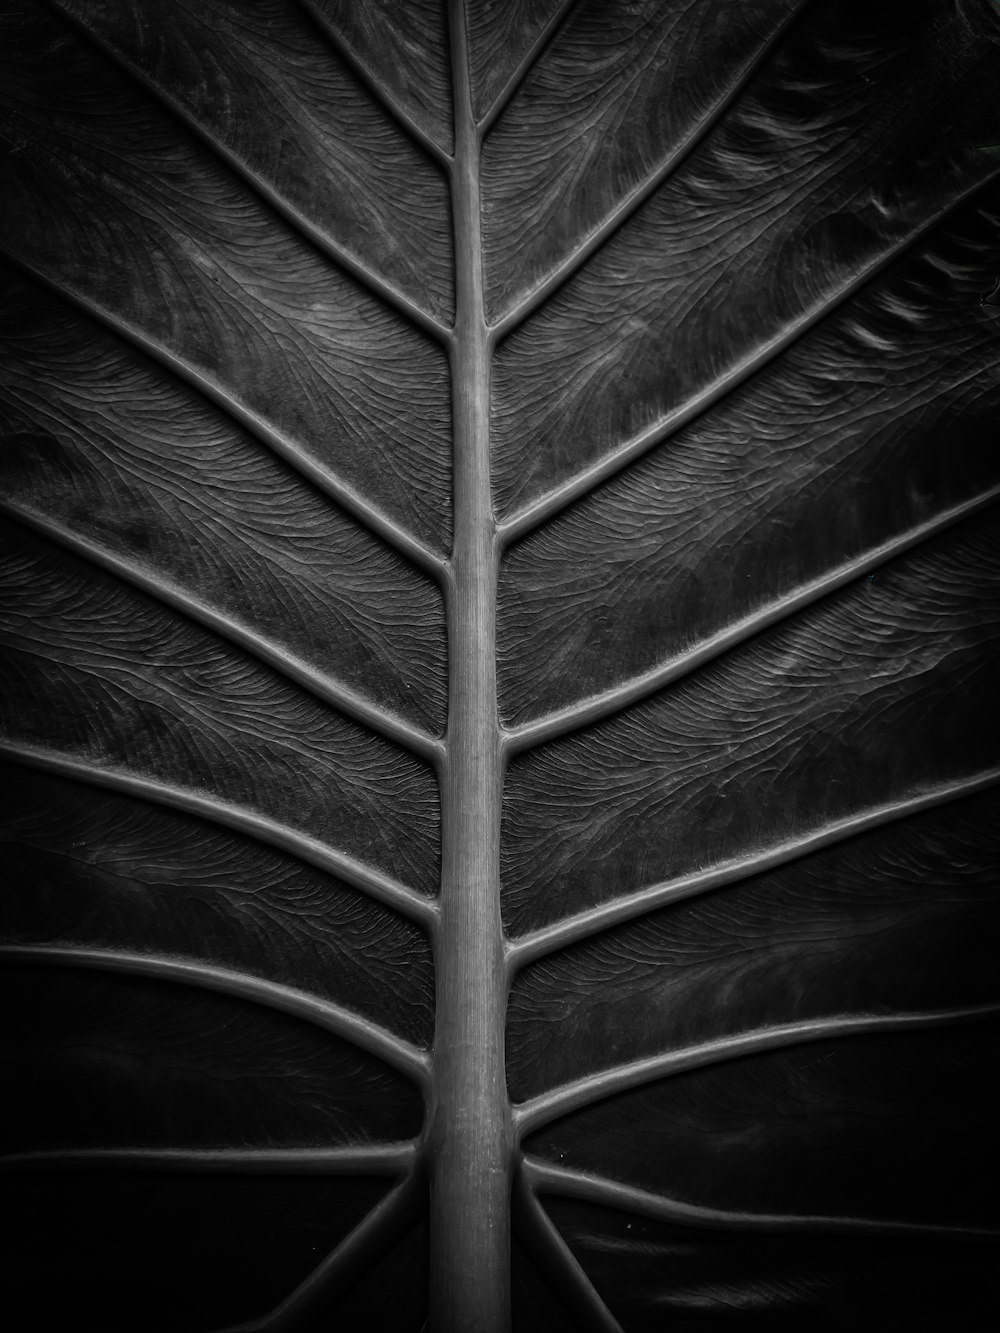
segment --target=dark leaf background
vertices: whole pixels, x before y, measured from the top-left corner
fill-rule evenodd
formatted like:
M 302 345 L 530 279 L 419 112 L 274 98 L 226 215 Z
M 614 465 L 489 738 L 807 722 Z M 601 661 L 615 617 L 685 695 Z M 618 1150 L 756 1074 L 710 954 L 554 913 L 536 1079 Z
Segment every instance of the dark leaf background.
M 473 106 L 488 128 L 481 161 L 486 315 L 499 331 L 490 391 L 494 506 L 505 548 L 498 590 L 500 721 L 512 745 L 502 813 L 502 915 L 515 960 L 507 1029 L 508 1083 L 524 1151 L 514 1188 L 513 1294 L 516 1329 L 682 1330 L 992 1328 L 998 1155 L 991 1087 L 1000 1009 L 997 679 L 1000 350 L 1000 12 L 991 0 L 755 0 L 729 7 L 704 0 L 466 0 Z M 3 7 L 2 425 L 4 614 L 3 1158 L 14 1230 L 4 1301 L 18 1328 L 420 1330 L 428 1314 L 424 1107 L 433 1090 L 434 971 L 428 930 L 439 885 L 441 799 L 434 764 L 445 732 L 448 668 L 440 572 L 452 545 L 449 338 L 455 295 L 447 160 L 453 145 L 448 18 L 439 0 L 7 0 Z

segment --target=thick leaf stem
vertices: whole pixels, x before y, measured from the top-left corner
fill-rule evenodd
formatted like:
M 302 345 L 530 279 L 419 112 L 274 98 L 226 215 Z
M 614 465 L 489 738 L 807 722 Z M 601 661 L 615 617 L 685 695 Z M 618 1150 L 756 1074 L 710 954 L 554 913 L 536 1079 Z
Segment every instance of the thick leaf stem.
M 456 159 L 451 183 L 456 259 L 456 339 L 451 360 L 455 449 L 455 533 L 451 583 L 447 597 L 451 675 L 447 745 L 443 782 L 443 871 L 439 926 L 436 937 L 437 1021 L 434 1046 L 435 1102 L 431 1109 L 431 1327 L 435 1333 L 505 1333 L 509 1326 L 509 1248 L 513 1135 L 504 1071 L 504 1024 L 507 983 L 499 899 L 499 834 L 502 769 L 496 687 L 495 618 L 498 559 L 491 496 L 489 442 L 490 351 L 483 299 L 479 179 L 480 141 L 472 112 L 463 0 L 450 0 L 449 13 L 455 112 Z

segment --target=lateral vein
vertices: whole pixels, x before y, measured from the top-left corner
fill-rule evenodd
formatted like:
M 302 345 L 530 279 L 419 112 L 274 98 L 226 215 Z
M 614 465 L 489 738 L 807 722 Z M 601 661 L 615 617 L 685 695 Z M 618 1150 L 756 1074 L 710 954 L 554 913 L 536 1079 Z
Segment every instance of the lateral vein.
M 223 411 L 308 480 L 319 491 L 342 508 L 384 543 L 438 583 L 446 579 L 447 561 L 370 503 L 349 485 L 312 459 L 300 446 L 271 426 L 188 363 L 136 328 L 82 294 L 64 286 L 5 248 L 0 248 L 0 252 L 17 268 L 44 287 L 123 340 L 129 343 Z
M 478 122 L 479 136 L 484 138 L 502 114 L 557 32 L 576 4 L 578 0 L 561 0 L 529 46 L 494 100 L 490 108 Z
M 666 414 L 595 463 L 522 508 L 498 525 L 498 539 L 505 548 L 584 496 L 713 407 L 793 345 L 931 233 L 972 198 L 1000 178 L 1000 171 L 994 171 L 961 194 L 802 316 L 797 317 L 761 347 L 741 359 L 731 369 L 679 407 Z
M 367 66 L 348 44 L 341 34 L 311 0 L 294 0 L 297 5 L 305 12 L 339 57 L 349 68 L 365 89 L 394 120 L 401 129 L 440 167 L 448 171 L 454 160 L 387 91 Z
M 0 512 L 70 550 L 76 555 L 153 595 L 168 605 L 231 641 L 322 701 L 430 765 L 437 765 L 442 751 L 441 742 L 405 720 L 378 707 L 345 685 L 322 675 L 307 663 L 282 646 L 202 602 L 179 587 L 162 582 L 128 561 L 100 547 L 48 516 L 28 511 L 0 497 Z
M 110 769 L 39 746 L 0 740 L 0 756 L 42 770 L 134 796 L 198 816 L 256 839 L 331 874 L 375 900 L 406 916 L 431 932 L 439 915 L 437 905 L 397 880 L 275 820 L 211 796 L 119 770 Z
M 398 1175 L 411 1168 L 416 1158 L 416 1143 L 407 1142 L 327 1148 L 159 1149 L 136 1147 L 22 1152 L 0 1156 L 0 1172 L 27 1172 L 35 1170 L 100 1171 L 111 1170 L 221 1174 L 334 1175 Z
M 309 1323 L 327 1312 L 339 1295 L 349 1289 L 388 1249 L 414 1226 L 420 1217 L 422 1180 L 420 1169 L 415 1167 L 403 1181 L 364 1218 L 360 1223 L 282 1303 L 264 1317 L 225 1328 L 217 1333 L 292 1333 L 313 1326 Z
M 368 1019 L 338 1005 L 295 988 L 200 961 L 132 953 L 127 951 L 66 946 L 0 944 L 0 961 L 81 968 L 167 980 L 244 999 L 293 1016 L 347 1040 L 424 1085 L 428 1079 L 429 1061 L 427 1053 Z
M 584 1333 L 624 1333 L 542 1205 L 531 1187 L 531 1178 L 522 1167 L 518 1174 L 516 1195 L 523 1238 L 574 1320 L 574 1325 Z
M 602 931 L 671 904 L 727 886 L 780 867 L 832 845 L 860 836 L 872 829 L 1000 785 L 1000 766 L 845 818 L 797 838 L 780 843 L 754 855 L 735 858 L 679 878 L 660 883 L 582 912 L 507 942 L 508 960 L 512 973 L 553 952 L 581 942 Z
M 695 127 L 689 135 L 644 181 L 640 182 L 574 250 L 515 306 L 491 326 L 491 337 L 498 343 L 531 316 L 557 289 L 565 284 L 642 206 L 684 163 L 738 99 L 754 76 L 785 35 L 788 29 L 813 0 L 803 0 L 801 6 L 787 17 L 763 44 L 731 86 Z
M 991 1241 L 1000 1240 L 1000 1231 L 942 1224 L 903 1222 L 871 1218 L 784 1214 L 751 1214 L 690 1204 L 580 1171 L 552 1165 L 529 1156 L 521 1167 L 532 1187 L 541 1191 L 635 1213 L 653 1219 L 683 1225 L 749 1232 L 845 1234 L 869 1234 L 885 1236 L 939 1236 Z
M 1000 1018 L 1000 1003 L 985 1005 L 890 1015 L 840 1015 L 772 1026 L 653 1056 L 624 1065 L 609 1068 L 557 1088 L 514 1106 L 514 1123 L 521 1138 L 556 1119 L 610 1097 L 657 1080 L 761 1052 L 829 1039 L 894 1031 L 921 1030 Z
M 159 83 L 146 74 L 122 52 L 91 29 L 78 17 L 64 9 L 58 0 L 45 0 L 66 22 L 91 42 L 120 70 L 140 85 L 172 114 L 220 161 L 229 168 L 309 243 L 371 293 L 428 336 L 446 346 L 451 340 L 451 330 L 394 285 L 381 277 L 304 215 L 274 187 L 256 173 L 246 162 L 212 134 L 189 109 L 176 99 Z
M 995 487 L 864 552 L 830 572 L 777 599 L 722 630 L 689 651 L 652 670 L 636 676 L 604 692 L 505 732 L 505 750 L 513 756 L 601 721 L 646 698 L 696 670 L 764 630 L 770 628 L 849 583 L 871 565 L 893 559 L 1000 501 L 1000 487 Z

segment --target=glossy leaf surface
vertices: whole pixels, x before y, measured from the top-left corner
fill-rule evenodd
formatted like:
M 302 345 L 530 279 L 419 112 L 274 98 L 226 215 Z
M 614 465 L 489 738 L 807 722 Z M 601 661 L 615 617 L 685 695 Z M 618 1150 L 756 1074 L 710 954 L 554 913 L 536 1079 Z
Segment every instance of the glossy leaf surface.
M 996 1241 L 997 892 L 1000 407 L 1000 13 L 990 0 L 713 4 L 703 0 L 209 0 L 13 0 L 3 9 L 0 448 L 4 609 L 2 986 L 7 1013 L 2 1162 L 20 1226 L 6 1301 L 26 1326 L 281 1333 L 681 1329 L 985 1327 Z

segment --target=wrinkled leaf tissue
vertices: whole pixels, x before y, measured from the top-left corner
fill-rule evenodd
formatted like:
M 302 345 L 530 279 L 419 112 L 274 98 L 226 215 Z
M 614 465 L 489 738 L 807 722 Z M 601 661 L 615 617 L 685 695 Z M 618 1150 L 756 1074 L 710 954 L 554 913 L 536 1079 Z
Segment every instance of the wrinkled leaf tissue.
M 11 0 L 3 7 L 0 448 L 2 462 L 4 866 L 0 983 L 6 994 L 2 1162 L 14 1231 L 3 1303 L 19 1327 L 194 1333 L 566 1331 L 992 1328 L 997 1145 L 990 1091 L 998 1024 L 998 454 L 1000 23 L 993 1 L 626 0 Z

